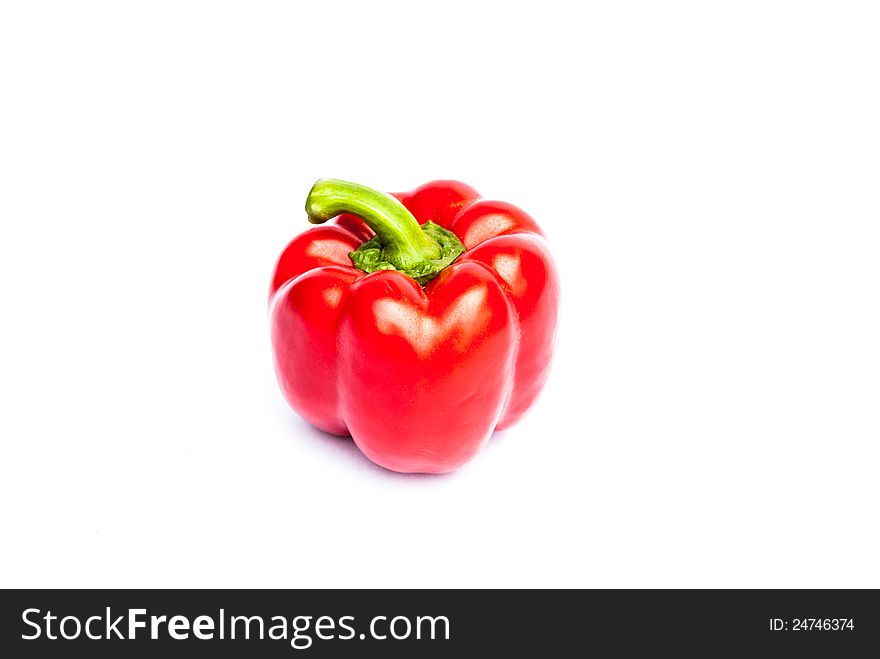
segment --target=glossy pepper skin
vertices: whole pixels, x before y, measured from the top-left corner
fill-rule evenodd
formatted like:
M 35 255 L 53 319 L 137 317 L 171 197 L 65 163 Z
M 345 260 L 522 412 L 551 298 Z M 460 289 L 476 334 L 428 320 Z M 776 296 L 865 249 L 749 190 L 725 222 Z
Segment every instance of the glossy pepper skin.
M 370 273 L 354 268 L 351 253 L 376 234 L 367 223 L 379 228 L 380 239 L 399 240 L 374 220 L 372 206 L 351 202 L 366 188 L 328 179 L 317 183 L 306 206 L 312 222 L 326 222 L 303 233 L 290 242 L 278 260 L 270 290 L 270 321 L 275 370 L 285 399 L 306 421 L 327 432 L 352 437 L 360 449 L 376 464 L 398 472 L 441 473 L 453 471 L 472 458 L 495 430 L 511 426 L 525 414 L 546 382 L 555 335 L 559 292 L 557 274 L 541 230 L 529 215 L 508 203 L 483 200 L 473 188 L 457 181 L 435 181 L 408 192 L 374 199 L 379 206 L 401 203 L 421 226 L 429 221 L 452 232 L 462 242 L 465 251 L 423 286 L 404 271 L 387 269 Z

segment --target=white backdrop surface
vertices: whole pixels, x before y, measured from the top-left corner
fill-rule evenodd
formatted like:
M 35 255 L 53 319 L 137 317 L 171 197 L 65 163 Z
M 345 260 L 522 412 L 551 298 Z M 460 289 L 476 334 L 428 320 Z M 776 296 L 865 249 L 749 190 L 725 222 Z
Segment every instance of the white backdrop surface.
M 547 3 L 275 3 L 271 2 L 5 3 L 0 11 L 0 402 L 0 586 L 423 587 L 831 587 L 880 586 L 877 504 L 880 493 L 880 193 L 880 19 L 873 3 L 765 2 Z M 497 436 L 477 459 L 452 476 L 403 476 L 376 468 L 348 442 L 317 433 L 285 406 L 271 371 L 265 296 L 274 260 L 289 239 L 308 226 L 301 206 L 312 181 L 340 177 L 387 190 L 407 189 L 434 178 L 457 178 L 530 212 L 545 228 L 560 268 L 564 299 L 555 364 L 546 392 L 523 423 Z

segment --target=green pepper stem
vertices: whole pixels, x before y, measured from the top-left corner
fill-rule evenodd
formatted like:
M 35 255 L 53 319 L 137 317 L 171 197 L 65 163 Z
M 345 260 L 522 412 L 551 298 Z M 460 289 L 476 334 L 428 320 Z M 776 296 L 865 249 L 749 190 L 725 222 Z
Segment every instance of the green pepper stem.
M 407 271 L 425 261 L 437 259 L 441 256 L 440 244 L 424 232 L 413 215 L 396 199 L 390 195 L 358 184 L 334 179 L 321 179 L 316 182 L 309 193 L 306 202 L 306 210 L 310 223 L 319 224 L 343 213 L 350 213 L 359 217 L 375 231 L 382 246 L 383 258 L 399 270 Z

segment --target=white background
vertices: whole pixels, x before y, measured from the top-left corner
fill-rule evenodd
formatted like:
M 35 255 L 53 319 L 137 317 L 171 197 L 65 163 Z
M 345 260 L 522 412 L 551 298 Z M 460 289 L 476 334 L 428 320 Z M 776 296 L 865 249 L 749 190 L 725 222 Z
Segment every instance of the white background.
M 283 586 L 880 587 L 878 519 L 880 444 L 880 22 L 873 2 L 583 3 L 545 2 L 344 3 L 5 3 L 0 11 L 0 333 L 0 586 Z M 271 371 L 265 296 L 275 258 L 290 238 L 308 226 L 302 208 L 307 188 L 318 177 L 340 177 L 387 190 L 408 189 L 433 178 L 454 177 L 529 211 L 545 227 L 561 269 L 564 298 L 555 367 L 543 397 L 523 423 L 495 438 L 473 462 L 449 477 L 402 476 L 373 467 L 351 444 L 310 429 L 284 404 Z

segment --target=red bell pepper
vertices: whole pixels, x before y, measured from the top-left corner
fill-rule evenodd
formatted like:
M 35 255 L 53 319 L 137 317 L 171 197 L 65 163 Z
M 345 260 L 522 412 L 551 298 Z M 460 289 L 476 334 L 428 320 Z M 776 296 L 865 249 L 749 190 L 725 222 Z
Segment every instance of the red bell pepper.
M 541 230 L 530 216 L 508 203 L 484 200 L 471 187 L 455 181 L 435 181 L 406 194 L 389 195 L 339 180 L 319 180 L 305 202 L 310 222 L 323 225 L 302 233 L 287 246 L 277 263 L 270 291 L 270 323 L 276 373 L 285 398 L 306 421 L 327 432 L 352 437 L 360 449 L 376 464 L 400 472 L 442 473 L 452 471 L 470 459 L 494 432 L 518 421 L 532 404 L 547 379 L 555 332 L 559 291 L 556 272 Z

